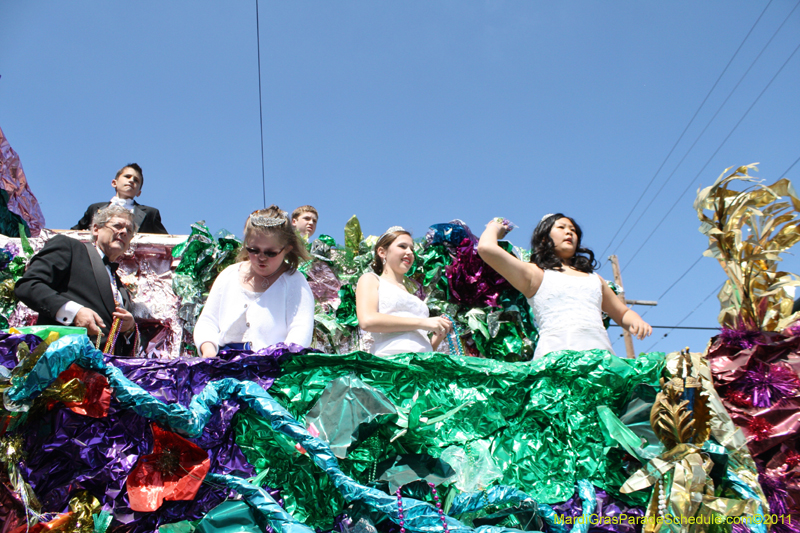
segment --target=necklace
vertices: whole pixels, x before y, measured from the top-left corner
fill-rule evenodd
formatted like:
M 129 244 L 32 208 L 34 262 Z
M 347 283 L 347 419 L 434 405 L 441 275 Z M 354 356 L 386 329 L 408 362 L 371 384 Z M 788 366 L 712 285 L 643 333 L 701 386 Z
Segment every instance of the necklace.
M 446 517 L 442 508 L 434 483 L 429 482 L 428 485 L 431 490 L 435 504 L 436 509 L 439 515 L 440 520 L 442 524 L 443 533 L 449 533 L 449 529 L 447 525 Z M 401 533 L 406 533 L 404 516 L 404 512 L 402 500 L 401 489 L 403 487 L 398 487 L 395 493 L 397 498 L 398 518 Z
M 261 278 L 260 287 L 265 290 L 269 288 L 280 275 L 286 270 L 285 265 L 281 265 L 276 271 L 269 275 L 263 276 L 255 272 L 252 268 L 252 266 L 249 266 L 249 275 L 253 280 L 254 289 L 256 287 L 256 277 Z M 242 277 L 242 282 L 245 283 L 247 282 L 248 276 Z

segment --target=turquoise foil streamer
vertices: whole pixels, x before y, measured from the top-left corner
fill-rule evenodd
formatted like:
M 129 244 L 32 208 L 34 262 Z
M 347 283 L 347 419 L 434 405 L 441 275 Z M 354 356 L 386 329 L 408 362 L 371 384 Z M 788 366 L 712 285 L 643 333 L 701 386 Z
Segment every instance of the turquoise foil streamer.
M 281 533 L 315 533 L 313 529 L 297 521 L 289 514 L 271 497 L 267 491 L 248 482 L 236 476 L 211 473 L 207 475 L 207 480 L 213 483 L 224 485 L 242 495 L 246 502 L 252 507 L 277 531 Z

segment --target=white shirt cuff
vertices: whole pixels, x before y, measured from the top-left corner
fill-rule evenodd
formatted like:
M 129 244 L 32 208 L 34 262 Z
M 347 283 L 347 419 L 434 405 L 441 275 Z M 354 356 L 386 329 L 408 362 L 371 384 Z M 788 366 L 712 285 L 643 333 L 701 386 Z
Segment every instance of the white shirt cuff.
M 73 301 L 69 301 L 60 308 L 56 314 L 56 319 L 58 323 L 67 326 L 72 324 L 78 311 L 84 307 L 76 302 Z

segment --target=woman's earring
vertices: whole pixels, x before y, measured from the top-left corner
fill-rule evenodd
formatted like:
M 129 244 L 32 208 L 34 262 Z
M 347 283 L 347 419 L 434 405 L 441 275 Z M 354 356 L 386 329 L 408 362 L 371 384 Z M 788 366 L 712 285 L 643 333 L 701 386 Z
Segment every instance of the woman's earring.
M 384 267 L 386 263 L 386 259 L 384 256 L 383 258 L 381 258 L 382 264 Z

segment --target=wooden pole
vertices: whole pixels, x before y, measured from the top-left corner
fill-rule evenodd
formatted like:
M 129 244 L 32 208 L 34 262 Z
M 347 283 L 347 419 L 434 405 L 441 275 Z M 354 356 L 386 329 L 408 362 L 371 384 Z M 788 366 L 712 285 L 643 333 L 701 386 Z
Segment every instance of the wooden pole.
M 621 292 L 617 296 L 627 308 L 627 304 L 623 287 L 620 270 L 617 255 L 612 255 L 608 258 L 611 261 L 614 278 L 615 283 Z M 623 335 L 625 343 L 626 353 L 628 358 L 635 358 L 635 353 L 631 334 L 623 327 Z

